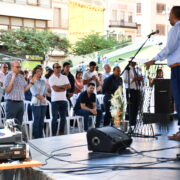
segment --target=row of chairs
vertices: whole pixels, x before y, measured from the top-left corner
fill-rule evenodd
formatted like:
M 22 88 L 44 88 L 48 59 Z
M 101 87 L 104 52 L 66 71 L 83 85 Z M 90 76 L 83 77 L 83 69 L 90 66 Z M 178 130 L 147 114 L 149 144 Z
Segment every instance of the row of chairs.
M 74 113 L 73 108 L 76 102 L 78 96 L 76 95 L 74 95 L 71 99 L 73 106 L 71 108 L 68 102 L 68 114 L 66 118 L 66 124 L 65 131 L 66 129 L 66 134 L 70 134 L 72 132 L 83 132 L 84 130 L 84 118 L 81 116 L 74 115 Z M 26 134 L 28 139 L 29 140 L 33 138 L 33 124 L 34 120 L 33 115 L 32 113 L 32 119 L 30 119 L 28 113 L 28 109 L 31 105 L 31 102 L 29 101 L 24 101 L 24 108 L 23 125 L 25 129 Z M 52 109 L 51 104 L 48 100 L 47 102 L 48 106 L 47 110 L 49 111 L 49 117 L 46 116 L 44 120 L 44 128 L 45 126 L 43 133 L 44 137 L 52 136 Z M 0 124 L 2 127 L 6 119 L 6 102 L 1 102 L 0 112 L 1 112 L 0 120 Z M 91 127 L 95 127 L 96 120 L 96 116 L 91 116 L 90 118 L 92 119 L 92 123 Z M 99 104 L 103 104 L 103 99 L 104 95 L 97 95 L 99 103 Z M 61 119 L 59 118 L 57 122 L 58 122 L 57 135 L 58 135 L 60 124 Z
M 66 118 L 66 134 L 70 134 L 70 130 L 75 128 L 76 123 L 77 123 L 78 129 L 79 132 L 83 132 L 84 126 L 84 118 L 80 116 L 72 116 L 70 113 L 70 107 L 68 102 L 68 116 Z M 24 102 L 25 106 L 23 125 L 25 126 L 25 131 L 26 129 L 28 139 L 32 139 L 33 138 L 32 133 L 33 135 L 33 125 L 34 119 L 30 120 L 29 121 L 28 110 L 28 106 L 31 106 L 31 102 L 27 101 Z M 47 101 L 48 106 L 47 110 L 49 111 L 49 117 L 46 116 L 44 120 L 44 128 L 45 126 L 43 133 L 44 137 L 47 137 L 52 136 L 52 111 L 51 102 Z M 57 136 L 59 131 L 60 125 L 60 123 L 61 119 L 59 117 L 57 121 L 58 125 L 57 130 Z M 73 126 L 70 126 L 70 121 L 73 121 Z

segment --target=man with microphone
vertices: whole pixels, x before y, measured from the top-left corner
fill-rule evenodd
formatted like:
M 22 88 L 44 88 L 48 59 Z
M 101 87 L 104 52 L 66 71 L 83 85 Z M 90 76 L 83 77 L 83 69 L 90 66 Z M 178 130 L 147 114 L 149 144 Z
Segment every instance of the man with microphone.
M 150 61 L 146 63 L 145 64 L 147 68 L 147 69 L 158 60 L 162 60 L 167 59 L 168 63 L 168 65 L 171 69 L 171 86 L 173 94 L 174 100 L 175 100 L 176 108 L 178 115 L 178 125 L 180 126 L 180 6 L 174 6 L 171 10 L 169 17 L 170 24 L 173 26 L 169 32 L 168 35 L 167 43 L 165 48 L 158 53 L 156 57 L 155 57 Z M 177 133 L 169 137 L 170 140 L 176 140 L 180 141 L 180 127 Z

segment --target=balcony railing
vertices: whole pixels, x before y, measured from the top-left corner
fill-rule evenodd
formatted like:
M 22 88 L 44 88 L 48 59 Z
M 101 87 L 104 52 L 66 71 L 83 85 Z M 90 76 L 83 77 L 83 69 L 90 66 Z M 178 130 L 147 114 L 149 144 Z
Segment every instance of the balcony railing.
M 122 27 L 126 28 L 124 27 L 129 28 L 137 28 L 137 24 L 134 22 L 127 22 L 123 20 L 110 20 L 109 25 L 109 27 Z
M 24 5 L 28 5 L 41 7 L 46 8 L 51 8 L 52 7 L 51 4 L 51 0 L 0 0 L 0 2 L 12 3 Z

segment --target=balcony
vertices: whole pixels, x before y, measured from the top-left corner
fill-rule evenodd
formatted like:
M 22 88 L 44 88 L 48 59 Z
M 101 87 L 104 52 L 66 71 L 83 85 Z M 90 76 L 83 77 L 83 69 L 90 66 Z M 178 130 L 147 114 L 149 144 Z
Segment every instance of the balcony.
M 137 29 L 137 24 L 134 22 L 129 23 L 131 22 L 127 22 L 123 20 L 110 20 L 109 23 L 109 27 L 115 27 L 128 28 Z

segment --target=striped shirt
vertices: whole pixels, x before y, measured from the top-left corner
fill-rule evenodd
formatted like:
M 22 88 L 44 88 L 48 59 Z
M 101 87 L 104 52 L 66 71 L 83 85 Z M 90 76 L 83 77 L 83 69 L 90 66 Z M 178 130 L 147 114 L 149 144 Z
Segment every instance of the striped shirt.
M 24 89 L 27 84 L 27 83 L 24 78 L 21 74 L 17 74 L 15 78 L 14 83 L 13 83 L 11 91 L 9 93 L 5 92 L 5 99 L 8 100 L 23 101 L 24 99 Z M 8 75 L 6 75 L 4 82 L 4 88 L 6 88 L 9 84 L 12 78 L 12 76 L 13 72 L 9 72 L 11 73 L 8 73 Z

